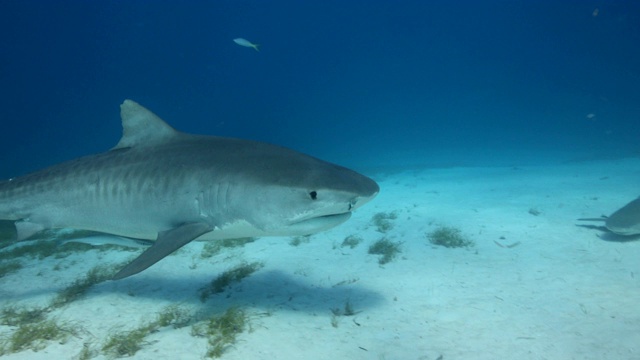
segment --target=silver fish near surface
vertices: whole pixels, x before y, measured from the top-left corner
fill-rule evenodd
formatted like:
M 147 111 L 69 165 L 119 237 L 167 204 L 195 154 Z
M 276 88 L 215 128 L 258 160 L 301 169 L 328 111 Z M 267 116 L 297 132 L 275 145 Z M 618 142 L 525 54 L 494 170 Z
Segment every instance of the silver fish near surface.
M 259 51 L 258 46 L 259 48 L 259 44 L 255 44 L 243 38 L 236 38 L 232 40 L 237 44 L 241 46 L 252 48 L 256 50 L 257 51 Z

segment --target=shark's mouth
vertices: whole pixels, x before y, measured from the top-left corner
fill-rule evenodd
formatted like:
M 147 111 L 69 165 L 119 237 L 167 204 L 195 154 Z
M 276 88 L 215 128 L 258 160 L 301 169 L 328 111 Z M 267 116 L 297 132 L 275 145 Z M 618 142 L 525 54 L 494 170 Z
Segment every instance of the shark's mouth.
M 326 230 L 334 227 L 348 220 L 351 216 L 352 212 L 343 212 L 345 213 L 332 214 L 314 217 L 291 223 L 288 227 L 291 230 L 301 235 L 307 235 Z

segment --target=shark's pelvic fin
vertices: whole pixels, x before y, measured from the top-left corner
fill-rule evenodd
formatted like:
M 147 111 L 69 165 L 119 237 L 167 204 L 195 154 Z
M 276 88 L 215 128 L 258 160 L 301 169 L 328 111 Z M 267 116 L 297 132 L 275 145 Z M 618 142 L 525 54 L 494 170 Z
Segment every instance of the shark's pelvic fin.
M 170 230 L 159 233 L 158 238 L 155 243 L 138 257 L 118 272 L 113 278 L 113 280 L 119 280 L 138 273 L 146 269 L 173 252 L 198 237 L 213 230 L 211 225 L 204 223 L 189 223 Z

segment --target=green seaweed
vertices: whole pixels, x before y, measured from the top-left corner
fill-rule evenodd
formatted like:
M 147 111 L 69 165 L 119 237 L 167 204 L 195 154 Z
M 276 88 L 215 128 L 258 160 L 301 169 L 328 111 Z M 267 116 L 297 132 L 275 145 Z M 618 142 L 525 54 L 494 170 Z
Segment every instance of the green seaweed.
M 113 266 L 101 265 L 93 268 L 83 277 L 76 280 L 70 285 L 58 293 L 51 303 L 51 308 L 59 308 L 83 296 L 92 286 L 110 279 L 114 276 L 117 271 Z
M 151 331 L 146 326 L 132 330 L 120 332 L 110 335 L 101 350 L 107 354 L 113 355 L 119 357 L 132 356 L 143 347 L 143 341 L 150 332 Z
M 75 334 L 71 327 L 57 323 L 53 320 L 49 319 L 33 323 L 23 324 L 18 327 L 9 337 L 0 343 L 0 355 L 7 353 L 14 353 L 29 349 L 36 351 L 46 348 L 46 343 L 52 341 L 63 342 L 71 335 Z
M 64 341 L 70 335 L 75 335 L 74 329 L 66 325 L 60 325 L 51 319 L 47 319 L 47 314 L 55 309 L 66 305 L 84 295 L 93 285 L 111 278 L 116 271 L 104 266 L 97 266 L 89 271 L 85 276 L 75 281 L 68 287 L 59 292 L 47 307 L 30 309 L 12 306 L 6 307 L 0 310 L 0 325 L 17 327 L 10 336 L 0 341 L 0 355 L 30 349 L 36 351 L 43 349 L 48 341 Z M 169 315 L 165 315 L 163 320 L 157 320 L 163 324 L 170 322 L 175 322 L 178 317 L 175 311 Z M 87 353 L 81 353 L 78 358 L 87 358 Z
M 446 226 L 441 226 L 426 235 L 428 239 L 432 244 L 449 248 L 469 247 L 474 245 L 474 242 L 462 235 L 461 230 L 454 227 Z
M 296 246 L 296 247 L 304 243 L 306 243 L 305 244 L 310 242 L 310 236 L 308 235 L 304 235 L 306 236 L 300 236 L 292 237 L 289 242 L 290 245 L 292 246 Z
M 347 247 L 347 246 L 353 249 L 360 244 L 363 240 L 363 238 L 357 235 L 348 235 L 343 241 L 341 245 L 341 247 Z
M 19 326 L 41 322 L 46 319 L 45 315 L 49 310 L 45 308 L 35 308 L 29 309 L 24 307 L 10 306 L 0 310 L 0 324 L 8 326 Z
M 87 343 L 84 343 L 82 349 L 79 354 L 74 358 L 77 360 L 88 360 L 93 358 L 97 356 L 98 352 L 89 342 L 85 342 Z
M 201 258 L 209 258 L 215 255 L 220 252 L 224 248 L 228 248 L 241 247 L 247 244 L 255 241 L 255 238 L 249 237 L 245 237 L 246 238 L 225 239 L 206 242 L 200 254 Z
M 242 281 L 242 280 L 261 268 L 264 265 L 260 262 L 254 262 L 252 263 L 243 263 L 231 269 L 224 272 L 217 277 L 206 287 L 200 289 L 200 298 L 202 302 L 206 301 L 210 295 L 223 292 L 227 287 L 233 283 Z
M 394 225 L 392 221 L 397 218 L 397 213 L 395 212 L 388 213 L 384 212 L 379 212 L 372 217 L 372 221 L 376 227 L 378 231 L 382 233 L 386 233 L 392 229 L 393 229 Z
M 192 336 L 205 337 L 208 339 L 209 347 L 205 356 L 212 358 L 217 358 L 221 357 L 226 349 L 231 345 L 235 344 L 237 336 L 244 331 L 248 324 L 248 317 L 245 311 L 236 307 L 231 307 L 220 315 L 214 316 L 203 322 L 192 326 Z
M 368 253 L 370 254 L 381 255 L 378 262 L 381 265 L 388 263 L 396 258 L 397 254 L 401 252 L 400 247 L 401 243 L 397 242 L 392 242 L 386 238 L 382 238 L 377 241 L 369 247 Z
M 157 331 L 161 328 L 169 326 L 176 328 L 180 328 L 188 325 L 193 316 L 185 309 L 175 305 L 170 305 L 158 313 L 155 320 L 141 325 L 135 329 L 122 331 L 111 334 L 103 346 L 102 351 L 107 354 L 119 357 L 135 355 L 145 344 L 145 338 L 150 334 Z
M 0 264 L 0 278 L 17 271 L 21 269 L 24 265 L 20 262 L 15 260 Z
M 190 323 L 192 319 L 192 315 L 185 309 L 177 305 L 170 305 L 166 307 L 158 314 L 156 320 L 150 325 L 157 327 L 154 331 L 158 328 L 170 326 L 170 325 L 174 328 L 181 328 L 186 326 Z

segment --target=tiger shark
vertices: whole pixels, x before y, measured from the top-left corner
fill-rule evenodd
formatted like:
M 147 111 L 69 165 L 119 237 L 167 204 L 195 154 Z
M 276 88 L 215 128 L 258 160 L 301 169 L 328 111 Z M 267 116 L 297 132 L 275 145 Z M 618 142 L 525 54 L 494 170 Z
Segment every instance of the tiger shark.
M 125 100 L 121 106 L 123 134 L 118 144 L 109 151 L 72 160 L 29 174 L 0 182 L 0 219 L 15 221 L 18 240 L 23 240 L 44 229 L 69 228 L 94 231 L 137 239 L 154 240 L 153 244 L 116 274 L 113 279 L 122 279 L 141 272 L 194 239 L 207 240 L 247 237 L 308 235 L 335 227 L 349 219 L 353 211 L 373 199 L 380 190 L 375 181 L 352 170 L 282 147 L 261 142 L 231 138 L 189 134 L 177 131 L 153 113 L 132 100 Z
M 636 198 L 621 208 L 616 211 L 608 217 L 592 218 L 580 218 L 579 221 L 603 221 L 605 224 L 605 228 L 615 234 L 625 236 L 640 235 L 640 198 Z

